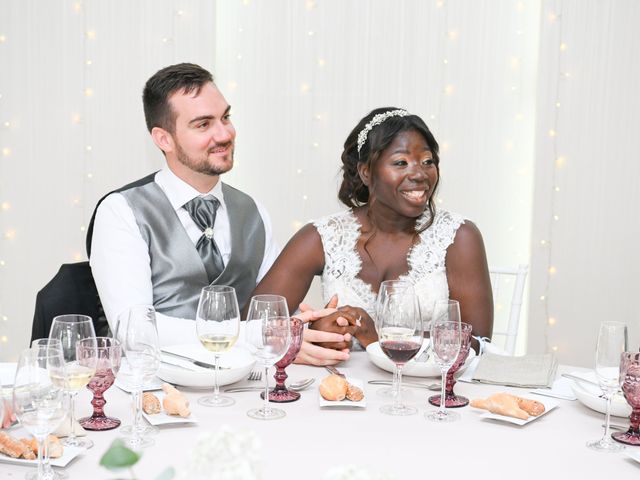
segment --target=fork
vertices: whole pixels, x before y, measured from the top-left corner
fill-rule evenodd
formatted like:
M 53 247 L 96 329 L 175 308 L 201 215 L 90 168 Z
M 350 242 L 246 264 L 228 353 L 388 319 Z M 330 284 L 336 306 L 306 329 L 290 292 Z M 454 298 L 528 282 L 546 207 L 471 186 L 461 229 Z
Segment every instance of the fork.
M 331 373 L 335 375 L 336 375 L 340 376 L 344 378 L 346 376 L 338 370 L 338 369 L 333 366 L 325 366 L 325 369 Z
M 262 377 L 262 371 L 258 369 L 254 369 L 256 370 L 252 370 L 247 379 L 247 380 L 252 381 L 260 381 Z

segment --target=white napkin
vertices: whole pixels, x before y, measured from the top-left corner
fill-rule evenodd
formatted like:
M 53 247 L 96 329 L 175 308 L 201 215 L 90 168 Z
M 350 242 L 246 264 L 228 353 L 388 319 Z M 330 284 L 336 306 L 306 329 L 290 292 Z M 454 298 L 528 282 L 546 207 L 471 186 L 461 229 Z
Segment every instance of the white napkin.
M 66 416 L 58 427 L 52 434 L 58 437 L 68 437 L 71 431 L 69 418 L 70 417 Z M 73 431 L 76 436 L 85 436 L 88 434 L 79 423 L 80 422 L 74 421 Z
M 551 389 L 537 389 L 531 390 L 531 394 L 532 393 L 539 395 L 557 398 L 567 400 L 575 401 L 577 398 L 573 392 L 571 385 L 569 380 L 565 378 L 557 378 L 553 383 Z
M 473 377 L 473 381 L 483 383 L 529 388 L 544 387 L 551 387 L 555 378 L 558 364 L 554 354 L 530 354 L 522 356 L 506 356 L 484 353 L 479 361 Z

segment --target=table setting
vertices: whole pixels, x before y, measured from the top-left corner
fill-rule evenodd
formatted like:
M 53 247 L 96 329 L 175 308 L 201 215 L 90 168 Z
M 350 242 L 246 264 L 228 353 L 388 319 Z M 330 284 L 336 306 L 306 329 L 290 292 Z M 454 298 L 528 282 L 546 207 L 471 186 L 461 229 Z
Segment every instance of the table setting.
M 431 475 L 445 475 L 463 457 L 468 473 L 483 478 L 537 478 L 580 474 L 589 478 L 600 470 L 624 479 L 640 473 L 640 354 L 628 350 L 625 328 L 610 321 L 601 327 L 594 370 L 558 364 L 552 358 L 540 357 L 499 359 L 481 356 L 477 363 L 469 327 L 460 321 L 459 308 L 453 300 L 436 307 L 426 327 L 408 290 L 387 296 L 388 315 L 378 323 L 379 341 L 332 368 L 294 364 L 304 326 L 290 315 L 277 295 L 254 299 L 242 327 L 230 293 L 222 290 L 203 293 L 198 311 L 198 335 L 193 344 L 158 346 L 152 306 L 135 307 L 120 319 L 113 339 L 87 334 L 67 334 L 83 330 L 82 319 L 71 329 L 25 351 L 18 364 L 0 364 L 0 381 L 4 398 L 14 403 L 19 423 L 0 432 L 13 438 L 36 437 L 35 459 L 11 458 L 0 449 L 1 478 L 134 478 L 108 468 L 113 451 L 133 452 L 136 478 L 236 478 L 401 479 L 422 471 L 424 466 L 401 458 L 422 458 Z M 66 443 L 60 456 L 46 460 L 45 441 L 57 452 L 57 442 Z M 477 364 L 473 372 L 466 371 L 473 361 Z M 611 424 L 622 427 L 611 435 Z

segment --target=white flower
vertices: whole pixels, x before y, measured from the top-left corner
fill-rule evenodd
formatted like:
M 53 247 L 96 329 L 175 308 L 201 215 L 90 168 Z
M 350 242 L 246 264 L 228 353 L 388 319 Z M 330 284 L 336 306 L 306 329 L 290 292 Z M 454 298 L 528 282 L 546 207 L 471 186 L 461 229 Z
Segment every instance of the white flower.
M 189 467 L 189 478 L 205 480 L 255 480 L 259 478 L 259 469 L 261 442 L 253 432 L 247 431 L 237 431 L 227 426 L 222 426 L 218 432 L 203 434 L 199 439 L 191 455 L 191 461 Z
M 347 465 L 345 466 L 339 466 L 331 468 L 324 476 L 322 480 L 392 480 L 395 478 L 385 473 L 372 473 L 361 467 L 353 465 Z

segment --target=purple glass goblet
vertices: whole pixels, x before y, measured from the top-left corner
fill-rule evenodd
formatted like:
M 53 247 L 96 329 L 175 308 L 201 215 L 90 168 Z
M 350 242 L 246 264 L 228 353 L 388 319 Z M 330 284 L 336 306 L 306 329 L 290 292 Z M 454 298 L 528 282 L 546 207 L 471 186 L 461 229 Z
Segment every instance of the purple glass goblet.
M 87 388 L 94 393 L 91 403 L 93 407 L 93 412 L 92 416 L 80 419 L 79 422 L 84 429 L 95 431 L 109 430 L 118 427 L 121 422 L 119 419 L 104 415 L 104 408 L 106 401 L 103 395 L 113 384 L 121 363 L 121 346 L 119 341 L 115 339 L 107 337 L 97 337 L 97 355 L 98 359 L 95 374 L 88 383 Z M 77 347 L 80 355 L 82 351 L 82 346 Z
M 612 438 L 619 442 L 630 445 L 640 445 L 640 353 L 632 352 L 625 352 L 621 354 L 620 374 L 624 396 L 628 403 L 632 408 L 632 412 L 630 418 L 630 428 L 625 432 L 619 432 L 612 434 Z
M 461 344 L 459 354 L 455 361 L 448 371 L 446 376 L 445 393 L 445 408 L 454 408 L 466 406 L 469 402 L 468 398 L 456 395 L 453 390 L 456 382 L 455 378 L 455 374 L 465 362 L 469 354 L 471 343 L 472 325 L 462 322 L 460 324 L 461 331 L 460 334 Z M 435 406 L 440 406 L 441 396 L 438 394 L 428 398 L 429 403 Z
M 286 403 L 295 401 L 300 398 L 300 393 L 288 390 L 285 385 L 285 381 L 288 377 L 285 371 L 286 367 L 290 365 L 294 360 L 299 352 L 301 347 L 304 329 L 302 321 L 299 318 L 291 317 L 291 342 L 288 351 L 280 361 L 275 364 L 276 368 L 276 372 L 274 376 L 276 380 L 276 385 L 269 393 L 269 401 L 277 403 Z M 264 391 L 261 396 L 264 400 Z

